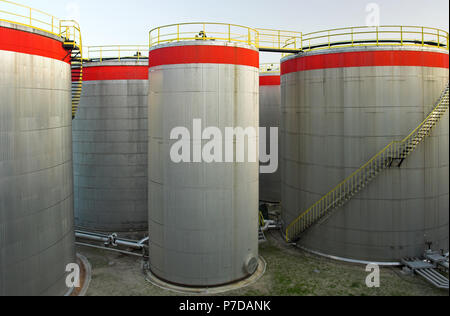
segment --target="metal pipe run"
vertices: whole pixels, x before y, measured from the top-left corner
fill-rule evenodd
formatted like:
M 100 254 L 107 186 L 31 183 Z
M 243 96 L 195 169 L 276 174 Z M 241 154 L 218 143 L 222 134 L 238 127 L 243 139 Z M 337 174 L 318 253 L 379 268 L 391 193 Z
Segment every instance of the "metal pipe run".
M 145 246 L 144 244 L 150 239 L 147 237 L 139 241 L 136 241 L 119 238 L 116 233 L 110 235 L 106 235 L 95 233 L 80 231 L 76 231 L 75 234 L 76 238 L 86 240 L 98 242 L 103 242 L 106 247 L 112 246 L 113 247 L 117 247 L 121 246 L 138 250 L 144 250 Z
M 137 257 L 142 257 L 147 258 L 147 256 L 140 254 L 122 250 L 104 247 L 93 245 L 92 244 L 76 242 L 75 244 L 79 246 L 89 247 L 91 248 L 109 251 L 115 252 L 127 255 L 129 255 Z

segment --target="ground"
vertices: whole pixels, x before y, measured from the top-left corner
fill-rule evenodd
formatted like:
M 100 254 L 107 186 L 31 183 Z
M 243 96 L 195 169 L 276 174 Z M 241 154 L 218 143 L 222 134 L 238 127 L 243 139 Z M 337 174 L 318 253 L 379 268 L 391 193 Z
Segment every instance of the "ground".
M 260 253 L 267 263 L 267 270 L 264 276 L 257 282 L 245 288 L 222 294 L 229 296 L 388 296 L 449 296 L 448 291 L 436 289 L 418 277 L 409 275 L 404 275 L 399 268 L 381 268 L 381 288 L 367 288 L 365 281 L 368 274 L 363 266 L 343 263 L 313 255 L 287 245 L 283 243 L 276 232 L 271 232 L 268 237 L 268 241 L 260 246 Z M 92 266 L 92 279 L 87 296 L 166 296 L 179 294 L 158 288 L 146 281 L 142 268 L 142 262 L 141 258 L 129 256 L 107 251 L 79 246 L 77 251 L 88 258 Z

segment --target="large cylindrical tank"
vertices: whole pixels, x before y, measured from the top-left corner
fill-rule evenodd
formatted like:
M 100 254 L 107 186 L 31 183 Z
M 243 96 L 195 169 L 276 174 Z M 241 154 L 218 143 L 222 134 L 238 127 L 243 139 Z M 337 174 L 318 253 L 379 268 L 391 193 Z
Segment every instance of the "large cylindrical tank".
M 207 41 L 188 41 L 157 46 L 150 50 L 149 89 L 149 202 L 150 268 L 157 277 L 172 283 L 188 286 L 210 286 L 226 284 L 242 279 L 253 273 L 257 266 L 258 254 L 258 162 L 230 163 L 197 163 L 173 162 L 170 154 L 171 148 L 178 140 L 170 140 L 172 128 L 185 127 L 193 134 L 193 119 L 201 119 L 202 128 L 217 127 L 223 132 L 226 127 L 252 127 L 257 130 L 259 118 L 258 91 L 259 54 L 255 48 L 242 44 Z M 201 141 L 194 141 L 195 148 Z M 234 149 L 241 144 L 234 142 Z M 209 141 L 203 140 L 200 144 L 204 145 Z M 194 147 L 188 140 L 187 146 Z
M 343 48 L 304 53 L 284 58 L 282 64 L 282 208 L 284 224 L 288 225 L 298 216 L 352 173 L 357 170 L 393 140 L 401 140 L 412 132 L 433 110 L 449 80 L 448 51 L 442 49 L 388 46 L 376 47 Z M 334 210 L 330 216 L 307 231 L 298 242 L 306 248 L 325 254 L 360 260 L 379 261 L 396 261 L 407 256 L 415 257 L 423 254 L 427 242 L 432 242 L 432 249 L 448 249 L 449 231 L 449 142 L 448 111 L 433 132 L 400 166 L 387 169 L 343 207 Z
M 280 128 L 281 104 L 280 71 L 267 71 L 260 73 L 260 85 L 259 89 L 260 95 L 260 127 L 266 128 L 266 150 L 269 154 L 273 149 L 270 145 L 270 128 Z M 259 192 L 261 201 L 270 202 L 281 202 L 281 180 L 280 167 L 278 170 L 274 173 L 261 173 L 260 175 Z
M 148 72 L 148 60 L 111 60 L 102 62 L 85 62 L 83 73 L 83 91 L 73 127 L 74 182 L 75 200 L 75 223 L 77 227 L 84 229 L 109 232 L 138 232 L 147 230 L 147 145 L 148 131 L 147 124 Z
M 63 295 L 68 292 L 65 281 L 67 264 L 76 262 L 74 246 L 73 215 L 73 190 L 71 132 L 71 76 L 70 55 L 64 48 L 60 38 L 49 33 L 0 21 L 0 281 L 0 296 Z

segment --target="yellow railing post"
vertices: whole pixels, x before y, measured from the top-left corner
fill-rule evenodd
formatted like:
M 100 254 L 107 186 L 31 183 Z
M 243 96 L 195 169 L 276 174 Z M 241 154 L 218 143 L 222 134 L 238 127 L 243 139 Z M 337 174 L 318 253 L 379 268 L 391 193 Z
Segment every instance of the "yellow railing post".
M 228 24 L 228 41 L 231 42 L 231 26 L 232 25 Z
M 328 48 L 331 48 L 331 42 L 330 31 L 328 31 Z
M 178 23 L 177 28 L 177 41 L 181 40 L 180 39 L 180 26 Z
M 400 27 L 401 39 L 401 46 L 403 46 L 403 26 Z
M 352 45 L 353 48 L 354 46 L 354 30 L 352 27 L 351 31 Z
M 32 8 L 29 8 L 29 21 L 31 27 L 32 25 Z
M 121 59 L 121 48 L 122 47 L 118 46 L 118 58 L 119 62 Z
M 422 45 L 423 47 L 425 43 L 424 36 L 424 27 L 421 28 L 422 34 Z
M 282 48 L 281 47 L 281 33 L 279 29 L 277 33 L 278 33 L 278 49 Z
M 377 46 L 379 46 L 379 28 L 377 25 L 376 30 L 377 42 Z
M 437 38 L 438 48 L 440 48 L 440 37 L 439 28 L 437 31 Z
M 103 49 L 104 48 L 100 47 L 100 62 L 104 61 L 103 60 Z
M 303 33 L 301 33 L 301 45 L 300 49 L 303 50 Z

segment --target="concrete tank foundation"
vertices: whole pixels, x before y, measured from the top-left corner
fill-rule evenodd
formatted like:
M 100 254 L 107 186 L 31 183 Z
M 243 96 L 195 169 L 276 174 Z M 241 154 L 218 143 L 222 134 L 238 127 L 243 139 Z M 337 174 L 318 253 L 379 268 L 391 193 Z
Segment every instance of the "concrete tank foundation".
M 259 90 L 260 94 L 260 127 L 266 128 L 266 151 L 270 153 L 272 149 L 270 146 L 270 128 L 274 127 L 279 128 L 280 126 L 281 108 L 281 99 L 280 76 L 279 72 L 260 73 L 260 86 Z M 278 172 L 267 174 L 260 174 L 259 192 L 261 201 L 279 203 L 281 200 L 281 181 L 280 166 L 277 171 Z
M 58 296 L 68 294 L 69 290 L 66 286 L 66 264 L 76 263 L 74 247 L 73 212 L 72 140 L 71 77 L 70 54 L 64 49 L 61 38 L 45 32 L 0 21 L 0 188 L 0 296 Z
M 343 48 L 310 52 L 284 58 L 282 62 L 282 147 L 281 151 L 282 179 L 282 213 L 284 224 L 288 225 L 303 212 L 352 173 L 358 169 L 393 140 L 401 140 L 412 132 L 433 110 L 449 80 L 448 51 L 442 49 L 388 46 L 380 48 L 374 47 Z M 300 239 L 299 245 L 308 249 L 329 255 L 360 260 L 383 262 L 397 261 L 404 257 L 416 257 L 422 255 L 428 242 L 432 243 L 432 248 L 448 250 L 449 230 L 449 132 L 447 112 L 431 134 L 399 168 L 392 168 L 383 172 L 367 187 L 351 199 L 344 207 L 334 210 L 330 216 L 308 230 Z
M 193 131 L 193 119 L 201 119 L 203 128 L 216 127 L 222 130 L 227 127 L 259 128 L 258 83 L 259 53 L 254 47 L 232 43 L 223 43 L 205 40 L 174 43 L 152 47 L 150 51 L 149 87 L 149 204 L 150 266 L 152 274 L 169 283 L 194 287 L 202 287 L 226 284 L 245 279 L 258 269 L 258 162 L 230 163 L 212 162 L 176 163 L 171 160 L 171 148 L 178 140 L 170 140 L 172 129 L 180 127 Z M 194 146 L 205 145 L 208 141 L 194 141 Z M 234 142 L 234 148 L 242 144 Z M 188 141 L 187 146 L 192 147 L 192 142 Z
M 78 228 L 106 232 L 134 232 L 147 230 L 147 130 L 148 60 L 114 60 L 102 62 L 88 62 L 84 63 L 83 90 L 78 111 L 73 126 L 74 181 L 75 197 L 75 223 Z

